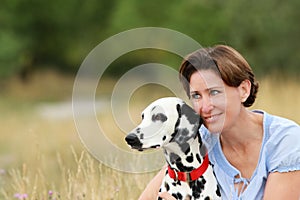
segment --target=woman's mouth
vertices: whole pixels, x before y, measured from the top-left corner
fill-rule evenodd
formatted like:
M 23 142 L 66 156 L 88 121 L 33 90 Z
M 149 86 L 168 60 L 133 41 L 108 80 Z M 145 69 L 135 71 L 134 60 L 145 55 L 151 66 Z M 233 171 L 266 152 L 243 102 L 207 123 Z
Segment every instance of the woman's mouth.
M 219 117 L 220 119 L 221 114 L 213 114 L 215 115 L 204 116 L 203 118 L 206 123 L 213 123 L 217 121 L 218 121 Z

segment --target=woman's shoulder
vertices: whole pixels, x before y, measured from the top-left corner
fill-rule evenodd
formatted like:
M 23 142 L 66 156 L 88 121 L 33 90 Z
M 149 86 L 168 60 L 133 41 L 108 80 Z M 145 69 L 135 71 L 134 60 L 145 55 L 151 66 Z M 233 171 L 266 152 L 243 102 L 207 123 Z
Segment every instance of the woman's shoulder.
M 282 137 L 285 137 L 289 135 L 294 135 L 294 137 L 300 137 L 300 127 L 296 122 L 286 118 L 270 114 L 264 111 L 259 111 L 262 112 L 264 115 L 263 126 L 264 130 L 264 134 L 266 134 L 267 139 L 278 139 Z
M 286 118 L 269 114 L 264 111 L 264 136 L 263 147 L 266 154 L 265 158 L 267 159 L 268 172 L 280 171 L 284 172 L 289 171 L 293 169 L 299 170 L 300 168 L 299 163 L 300 165 L 300 126 L 295 122 Z

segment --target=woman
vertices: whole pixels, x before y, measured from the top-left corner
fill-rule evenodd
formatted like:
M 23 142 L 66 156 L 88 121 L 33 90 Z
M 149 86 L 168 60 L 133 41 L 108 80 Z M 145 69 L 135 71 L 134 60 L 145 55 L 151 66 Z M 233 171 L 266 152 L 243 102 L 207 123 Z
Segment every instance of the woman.
M 180 69 L 180 79 L 187 94 L 191 100 L 195 110 L 204 120 L 204 125 L 200 129 L 204 141 L 208 147 L 210 161 L 213 165 L 215 174 L 218 181 L 223 199 L 270 200 L 283 199 L 300 200 L 300 127 L 296 123 L 286 119 L 271 115 L 263 111 L 250 111 L 246 108 L 251 106 L 255 100 L 258 86 L 251 68 L 245 59 L 233 48 L 223 45 L 218 45 L 211 48 L 203 48 L 189 55 L 183 62 Z M 147 186 L 139 199 L 156 199 L 165 171 L 165 166 Z M 167 200 L 174 198 L 167 193 L 160 193 L 160 197 Z

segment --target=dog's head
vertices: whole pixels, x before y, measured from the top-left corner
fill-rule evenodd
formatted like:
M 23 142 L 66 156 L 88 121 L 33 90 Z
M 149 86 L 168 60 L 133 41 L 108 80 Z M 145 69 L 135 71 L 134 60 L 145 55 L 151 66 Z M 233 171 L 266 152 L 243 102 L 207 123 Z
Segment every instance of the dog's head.
M 142 116 L 142 122 L 134 129 L 127 135 L 125 139 L 129 145 L 133 148 L 141 151 L 145 149 L 162 147 L 167 148 L 174 144 L 178 147 L 183 148 L 191 139 L 194 140 L 198 133 L 198 130 L 202 123 L 202 121 L 199 115 L 181 99 L 174 97 L 165 97 L 157 100 L 152 103 L 143 111 Z

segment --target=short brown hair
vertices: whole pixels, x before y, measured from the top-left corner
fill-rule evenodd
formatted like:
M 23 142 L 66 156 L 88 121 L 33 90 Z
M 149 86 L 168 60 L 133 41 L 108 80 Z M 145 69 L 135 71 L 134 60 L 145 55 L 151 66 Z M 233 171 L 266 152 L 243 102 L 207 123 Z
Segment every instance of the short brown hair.
M 191 75 L 195 72 L 199 70 L 212 70 L 221 77 L 225 84 L 232 87 L 237 87 L 245 80 L 249 80 L 251 83 L 251 87 L 250 94 L 246 101 L 242 103 L 246 107 L 250 107 L 255 101 L 259 85 L 255 78 L 254 74 L 250 66 L 240 53 L 231 47 L 224 45 L 217 45 L 213 47 L 202 48 L 188 55 L 183 61 L 180 67 L 179 74 L 179 78 L 189 98 L 190 96 L 190 88 L 189 84 Z

